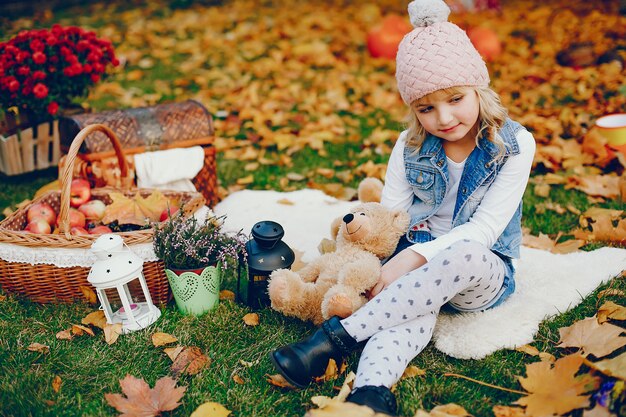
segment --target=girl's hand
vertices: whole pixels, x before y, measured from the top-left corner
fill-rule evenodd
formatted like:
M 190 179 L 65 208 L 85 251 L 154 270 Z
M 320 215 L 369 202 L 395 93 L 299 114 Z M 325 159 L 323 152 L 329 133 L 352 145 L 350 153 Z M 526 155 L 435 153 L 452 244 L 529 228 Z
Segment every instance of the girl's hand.
M 409 248 L 407 248 L 399 253 L 385 264 L 381 270 L 381 275 L 377 283 L 370 291 L 369 298 L 372 298 L 397 279 L 405 274 L 418 268 L 427 263 L 427 261 L 423 256 Z

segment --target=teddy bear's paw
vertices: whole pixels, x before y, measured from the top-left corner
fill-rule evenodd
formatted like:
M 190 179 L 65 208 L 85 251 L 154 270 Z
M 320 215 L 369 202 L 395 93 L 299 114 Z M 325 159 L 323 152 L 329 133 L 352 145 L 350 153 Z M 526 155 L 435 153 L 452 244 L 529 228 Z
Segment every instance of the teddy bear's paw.
M 348 296 L 344 294 L 333 294 L 327 301 L 327 313 L 328 317 L 337 316 L 343 318 L 350 316 L 353 312 L 352 300 Z
M 280 271 L 275 271 L 272 275 L 268 285 L 268 293 L 274 309 L 279 310 L 284 310 L 290 304 L 294 303 L 300 298 L 302 286 L 303 284 L 298 275 L 288 270 L 282 270 Z M 275 272 L 283 272 L 279 274 Z

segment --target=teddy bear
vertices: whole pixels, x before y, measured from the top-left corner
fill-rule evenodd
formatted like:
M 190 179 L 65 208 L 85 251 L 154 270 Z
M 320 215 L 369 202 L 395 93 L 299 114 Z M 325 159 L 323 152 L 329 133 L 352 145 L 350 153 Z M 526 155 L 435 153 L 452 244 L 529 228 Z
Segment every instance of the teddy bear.
M 336 241 L 336 250 L 321 255 L 296 272 L 286 269 L 280 269 L 272 272 L 267 286 L 272 308 L 285 314 L 318 324 L 333 316 L 347 317 L 367 302 L 366 292 L 374 286 L 380 277 L 381 261 L 393 254 L 399 239 L 406 232 L 410 219 L 405 211 L 387 209 L 379 203 L 370 202 L 357 205 L 346 215 L 333 221 L 330 230 Z

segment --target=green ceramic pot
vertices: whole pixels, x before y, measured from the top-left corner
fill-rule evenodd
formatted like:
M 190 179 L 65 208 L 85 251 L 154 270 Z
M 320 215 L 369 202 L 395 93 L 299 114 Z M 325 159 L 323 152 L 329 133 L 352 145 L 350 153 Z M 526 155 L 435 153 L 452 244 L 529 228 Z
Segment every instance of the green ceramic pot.
M 165 271 L 177 305 L 180 311 L 186 314 L 200 315 L 217 307 L 219 300 L 219 296 L 221 277 L 221 267 L 219 265 L 191 270 L 166 269 Z

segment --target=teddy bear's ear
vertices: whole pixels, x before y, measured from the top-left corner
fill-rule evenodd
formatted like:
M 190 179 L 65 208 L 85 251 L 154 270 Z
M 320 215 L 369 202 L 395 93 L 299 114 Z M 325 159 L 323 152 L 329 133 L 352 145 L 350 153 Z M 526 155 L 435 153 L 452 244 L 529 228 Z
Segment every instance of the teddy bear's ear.
M 363 203 L 374 202 L 380 202 L 382 194 L 383 184 L 379 179 L 372 177 L 368 177 L 364 179 L 359 183 L 357 194 L 359 201 Z
M 410 222 L 410 215 L 405 211 L 398 210 L 400 211 L 394 211 L 393 227 L 402 232 L 406 231 L 409 226 Z
M 336 240 L 338 234 L 342 223 L 343 222 L 342 217 L 337 217 L 339 218 L 334 219 L 331 224 L 331 235 L 332 239 Z

